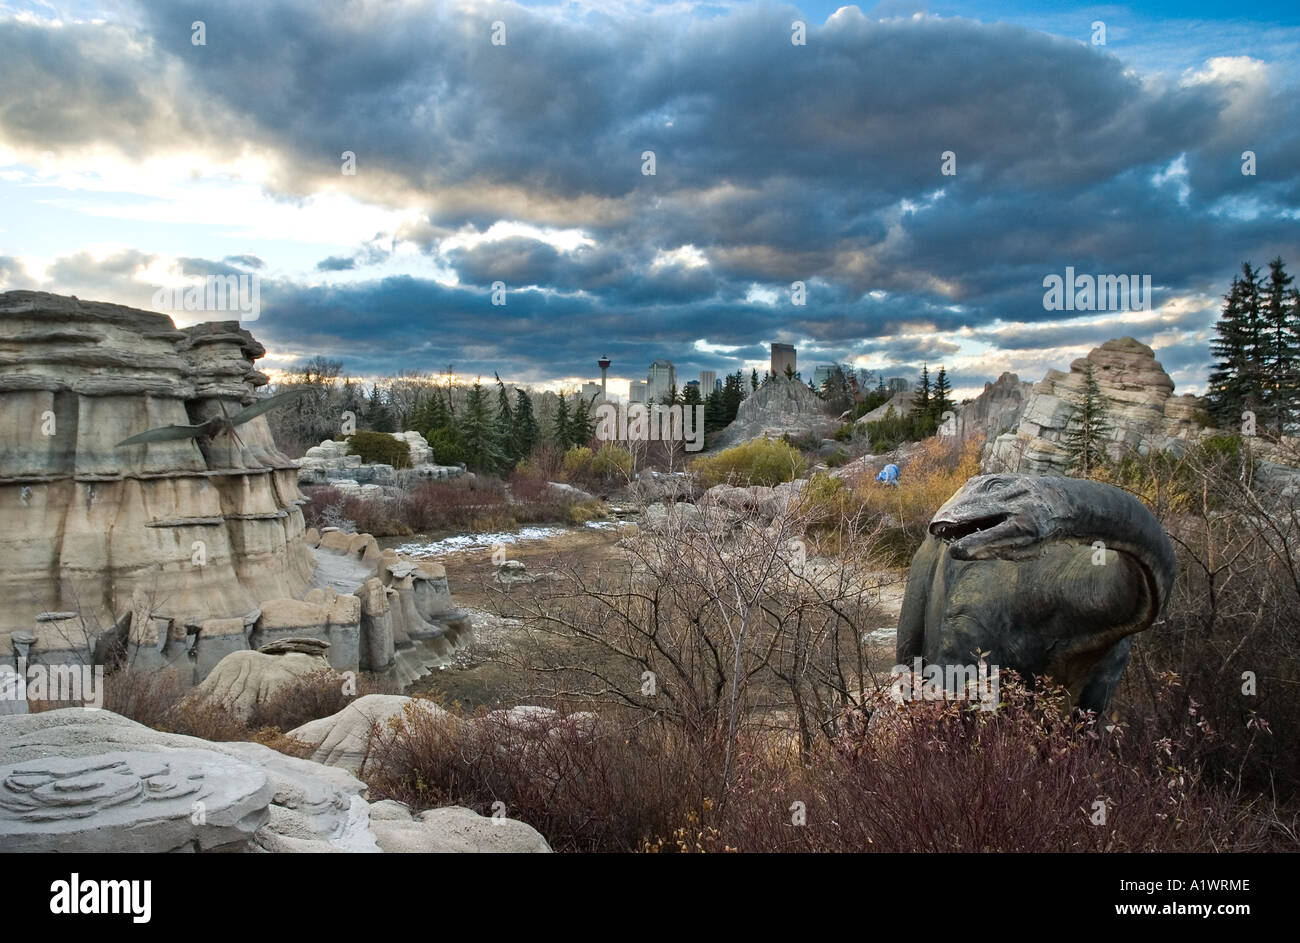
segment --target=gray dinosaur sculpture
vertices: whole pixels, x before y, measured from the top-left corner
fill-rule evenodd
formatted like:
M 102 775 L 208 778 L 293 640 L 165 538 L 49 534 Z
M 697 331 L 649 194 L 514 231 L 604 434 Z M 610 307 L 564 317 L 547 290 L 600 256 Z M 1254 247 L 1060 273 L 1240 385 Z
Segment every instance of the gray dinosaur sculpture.
M 913 558 L 903 603 L 897 640 L 898 663 L 909 664 L 919 656 L 926 664 L 971 665 L 978 652 L 989 652 L 988 662 L 1030 676 L 1049 676 L 1065 688 L 1075 706 L 1100 712 L 1107 705 L 1129 658 L 1130 636 L 1149 627 L 1165 607 L 1176 573 L 1176 554 L 1166 532 L 1141 502 L 1119 488 L 1087 480 L 1010 474 L 974 476 L 934 514 L 924 542 Z

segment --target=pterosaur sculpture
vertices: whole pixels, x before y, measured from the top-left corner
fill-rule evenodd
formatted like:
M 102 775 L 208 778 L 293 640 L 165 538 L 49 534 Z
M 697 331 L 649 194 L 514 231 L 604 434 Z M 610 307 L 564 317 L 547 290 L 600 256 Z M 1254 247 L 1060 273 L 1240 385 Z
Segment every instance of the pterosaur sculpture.
M 215 415 L 201 423 L 193 425 L 169 425 L 148 430 L 118 442 L 116 447 L 195 438 L 212 439 L 224 432 L 229 434 L 235 442 L 239 441 L 235 428 L 306 393 L 305 388 L 284 392 L 259 400 L 241 410 L 233 416 Z
M 927 536 L 912 562 L 900 618 L 896 655 L 901 665 L 920 657 L 927 664 L 970 665 L 984 652 L 989 663 L 1030 676 L 1049 676 L 1066 689 L 1074 706 L 1099 711 L 1105 708 L 1129 659 L 1130 636 L 1151 626 L 1167 602 L 1176 573 L 1175 550 L 1161 525 L 1140 501 L 1118 488 L 1089 480 L 1010 474 L 974 476 L 937 511 L 929 526 Z

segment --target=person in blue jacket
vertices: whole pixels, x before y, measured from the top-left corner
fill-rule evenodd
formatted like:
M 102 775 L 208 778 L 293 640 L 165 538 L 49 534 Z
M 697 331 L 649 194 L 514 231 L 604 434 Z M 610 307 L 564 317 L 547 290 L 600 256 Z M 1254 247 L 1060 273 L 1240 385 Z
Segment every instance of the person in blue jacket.
M 885 466 L 877 476 L 876 481 L 897 485 L 899 478 L 899 470 L 896 464 L 890 463 Z

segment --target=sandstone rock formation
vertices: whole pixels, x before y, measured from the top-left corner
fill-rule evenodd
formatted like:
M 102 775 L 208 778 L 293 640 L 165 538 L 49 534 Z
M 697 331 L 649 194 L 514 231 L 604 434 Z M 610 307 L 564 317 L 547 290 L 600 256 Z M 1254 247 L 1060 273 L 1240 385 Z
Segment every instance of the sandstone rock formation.
M 819 436 L 830 431 L 834 424 L 824 411 L 824 403 L 805 383 L 784 377 L 774 377 L 765 382 L 740 403 L 735 420 L 722 431 L 710 446 L 715 449 L 727 448 L 762 436 L 777 438 L 787 434 L 793 437 L 812 435 Z
M 296 465 L 276 448 L 264 415 L 238 427 L 238 442 L 230 435 L 117 448 L 119 440 L 159 425 L 197 423 L 220 413 L 231 415 L 250 403 L 268 378 L 253 367 L 265 349 L 235 322 L 215 322 L 178 330 L 166 315 L 38 292 L 0 293 L 0 512 L 6 524 L 0 536 L 0 590 L 9 603 L 0 609 L 0 656 L 10 653 L 9 633 L 16 629 L 35 632 L 32 656 L 84 657 L 94 635 L 131 610 L 136 589 L 154 600 L 150 618 L 130 629 L 151 644 L 159 631 L 186 634 L 188 622 L 246 616 L 265 598 L 300 595 L 309 585 L 315 561 L 305 543 Z M 37 621 L 42 613 L 79 612 L 82 624 L 70 627 L 65 620 Z
M 197 683 L 233 652 L 247 652 L 289 637 L 317 640 L 335 669 L 392 672 L 405 685 L 469 639 L 468 619 L 452 606 L 441 568 L 382 552 L 371 535 L 305 532 L 297 465 L 277 450 L 264 415 L 210 436 L 119 447 L 121 440 L 164 425 L 194 426 L 216 416 L 231 416 L 253 401 L 268 378 L 253 365 L 266 351 L 238 322 L 212 322 L 178 330 L 167 315 L 38 292 L 0 293 L 0 463 L 0 585 L 9 604 L 0 608 L 0 661 L 22 656 L 33 664 L 102 662 L 109 651 L 124 648 L 135 668 L 170 668 Z M 422 456 L 420 436 L 399 436 Z
M 1109 340 L 1072 364 L 1068 373 L 1050 370 L 1042 381 L 1034 385 L 1015 432 L 998 436 L 983 467 L 990 471 L 1019 471 L 1042 474 L 1069 472 L 1069 460 L 1063 445 L 1071 409 L 1084 388 L 1086 364 L 1091 363 L 1105 403 L 1107 418 L 1113 429 L 1110 448 L 1117 455 L 1130 449 L 1180 451 L 1186 444 L 1209 434 L 1209 422 L 1201 400 L 1191 395 L 1173 396 L 1174 383 L 1147 346 L 1130 337 Z

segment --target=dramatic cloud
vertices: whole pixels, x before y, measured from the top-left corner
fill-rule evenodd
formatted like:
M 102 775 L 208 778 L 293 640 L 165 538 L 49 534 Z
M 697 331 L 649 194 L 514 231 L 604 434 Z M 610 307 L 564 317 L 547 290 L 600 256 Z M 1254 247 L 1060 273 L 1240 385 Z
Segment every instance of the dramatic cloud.
M 774 339 L 799 344 L 801 367 L 842 359 L 893 375 L 946 361 L 959 388 L 975 389 L 1004 365 L 1036 371 L 1121 332 L 1164 344 L 1181 384 L 1203 382 L 1214 303 L 1242 259 L 1300 258 L 1300 100 L 1283 64 L 1238 54 L 1197 60 L 1174 72 L 1142 72 L 1108 49 L 1018 26 L 845 7 L 824 23 L 809 22 L 806 47 L 790 44 L 794 6 L 561 12 L 506 3 L 319 4 L 313 0 L 172 1 L 133 5 L 118 24 L 0 17 L 0 146 L 27 162 L 46 152 L 127 163 L 191 154 L 261 188 L 274 207 L 345 199 L 383 211 L 384 231 L 359 230 L 367 217 L 340 218 L 335 246 L 306 252 L 247 234 L 251 252 L 200 249 L 145 233 L 131 253 L 87 255 L 74 232 L 36 268 L 0 257 L 0 287 L 103 288 L 113 300 L 136 299 L 159 268 L 189 277 L 251 268 L 263 273 L 262 316 L 255 329 L 280 363 L 325 352 L 358 372 L 456 368 L 532 381 L 594 375 L 594 356 L 609 351 L 617 375 L 638 377 L 653 358 L 670 357 L 682 371 L 749 369 Z M 1043 310 L 1043 279 L 1070 266 L 1078 272 L 1151 275 L 1158 310 L 1111 318 Z M 0 251 L 26 256 L 6 225 Z M 506 45 L 491 43 L 493 21 L 505 22 Z M 1254 152 L 1257 174 L 1242 175 L 1243 152 Z M 793 282 L 803 283 L 807 305 L 791 304 Z M 206 45 L 193 44 L 193 22 L 204 22 Z M 491 304 L 495 283 L 505 284 L 507 304 Z

